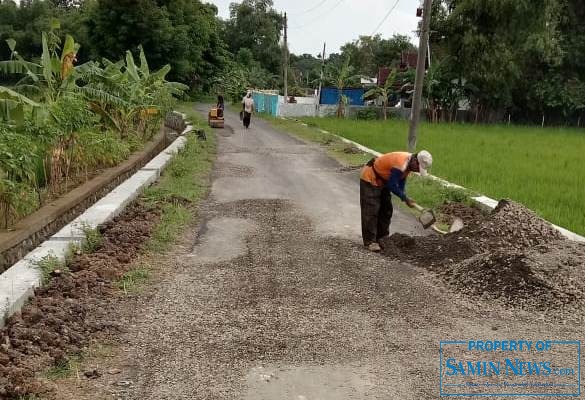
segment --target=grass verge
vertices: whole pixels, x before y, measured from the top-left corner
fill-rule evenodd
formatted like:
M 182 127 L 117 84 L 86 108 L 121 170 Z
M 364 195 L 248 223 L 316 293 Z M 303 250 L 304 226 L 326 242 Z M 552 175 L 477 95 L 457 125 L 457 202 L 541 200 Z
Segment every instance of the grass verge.
M 457 124 L 421 124 L 417 148 L 431 150 L 435 159 L 432 171 L 434 175 L 496 199 L 510 198 L 525 205 L 549 221 L 581 234 L 585 234 L 585 204 L 582 200 L 585 183 L 585 165 L 582 160 L 585 147 L 585 129 L 545 128 L 516 126 Z M 303 118 L 303 122 L 317 129 L 323 129 L 357 142 L 382 153 L 406 148 L 408 128 L 408 122 L 401 120 L 377 121 L 342 120 L 334 118 Z
M 178 110 L 185 113 L 196 129 L 206 129 L 207 141 L 198 141 L 195 135 L 187 135 L 187 144 L 172 160 L 156 185 L 146 190 L 144 196 L 145 201 L 157 203 L 162 206 L 162 213 L 161 220 L 146 247 L 153 252 L 165 252 L 174 243 L 184 228 L 194 217 L 193 206 L 206 195 L 210 185 L 209 177 L 216 149 L 215 138 L 211 131 L 206 128 L 206 122 L 196 112 L 191 103 L 180 103 Z
M 133 294 L 140 292 L 143 283 L 149 279 L 150 275 L 150 269 L 148 265 L 137 265 L 132 269 L 124 274 L 118 282 L 118 288 L 123 291 L 126 295 Z

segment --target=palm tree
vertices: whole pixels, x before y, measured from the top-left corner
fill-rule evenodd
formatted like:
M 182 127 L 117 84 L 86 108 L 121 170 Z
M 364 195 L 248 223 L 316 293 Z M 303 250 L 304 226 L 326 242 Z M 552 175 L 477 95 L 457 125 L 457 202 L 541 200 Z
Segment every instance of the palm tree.
M 390 96 L 395 93 L 394 86 L 396 80 L 397 74 L 397 70 L 392 70 L 386 80 L 383 86 L 378 86 L 370 89 L 361 97 L 365 99 L 373 97 L 382 97 L 383 101 L 383 108 L 384 120 L 387 120 L 387 109 Z

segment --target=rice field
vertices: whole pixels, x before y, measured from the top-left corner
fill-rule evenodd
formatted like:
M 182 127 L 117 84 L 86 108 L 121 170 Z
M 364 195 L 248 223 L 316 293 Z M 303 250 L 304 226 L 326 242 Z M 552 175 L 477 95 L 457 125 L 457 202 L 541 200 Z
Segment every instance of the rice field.
M 417 149 L 430 151 L 435 159 L 431 173 L 452 182 L 495 199 L 510 198 L 527 206 L 549 221 L 585 236 L 585 129 L 525 127 L 519 126 L 452 124 L 421 124 L 419 132 Z M 408 121 L 400 120 L 376 121 L 343 120 L 332 118 L 305 118 L 304 121 L 312 127 L 317 127 L 350 139 L 381 152 L 407 150 Z

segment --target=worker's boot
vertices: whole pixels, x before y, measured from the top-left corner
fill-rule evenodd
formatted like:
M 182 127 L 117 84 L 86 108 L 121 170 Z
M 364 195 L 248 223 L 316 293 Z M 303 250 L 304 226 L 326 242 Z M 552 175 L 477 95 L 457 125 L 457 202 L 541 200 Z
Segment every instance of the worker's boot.
M 381 250 L 381 248 L 379 244 L 375 242 L 372 242 L 367 246 L 368 250 L 372 251 L 373 252 L 380 252 Z

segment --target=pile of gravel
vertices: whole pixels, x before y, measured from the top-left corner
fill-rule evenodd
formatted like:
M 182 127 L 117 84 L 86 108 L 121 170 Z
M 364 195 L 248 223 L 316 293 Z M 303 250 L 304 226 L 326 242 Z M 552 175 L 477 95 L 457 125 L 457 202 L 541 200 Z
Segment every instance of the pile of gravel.
M 539 217 L 533 212 L 520 204 L 507 200 L 501 200 L 485 222 L 476 228 L 475 232 L 468 233 L 481 243 L 488 250 L 495 248 L 524 250 L 539 245 L 564 240 L 564 237 L 546 221 Z
M 384 254 L 393 258 L 410 262 L 435 272 L 452 288 L 464 294 L 499 300 L 513 307 L 540 309 L 562 308 L 585 301 L 585 245 L 568 241 L 547 222 L 522 205 L 509 200 L 501 200 L 493 212 L 486 216 L 476 211 L 464 211 L 461 206 L 452 207 L 456 214 L 466 214 L 466 227 L 461 231 L 445 235 L 434 235 L 414 238 L 399 234 L 393 235 L 384 242 Z

